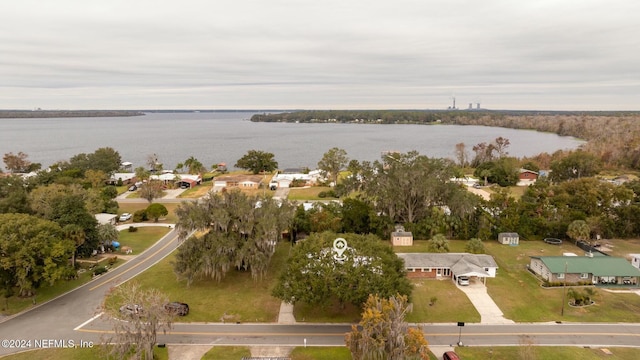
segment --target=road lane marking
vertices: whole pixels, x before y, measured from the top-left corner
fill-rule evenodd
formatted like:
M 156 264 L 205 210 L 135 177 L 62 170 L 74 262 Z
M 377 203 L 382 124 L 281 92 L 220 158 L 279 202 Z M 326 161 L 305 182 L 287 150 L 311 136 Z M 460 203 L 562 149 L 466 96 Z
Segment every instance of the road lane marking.
M 91 322 L 102 315 L 105 312 L 101 312 L 78 326 L 72 330 L 77 331 Z
M 223 336 L 272 336 L 276 337 L 287 336 L 343 336 L 347 333 L 277 333 L 255 332 L 249 332 L 245 333 L 239 332 L 206 332 L 178 331 L 168 331 L 165 335 L 192 335 Z M 493 336 L 519 336 L 523 335 L 536 336 L 554 335 L 555 336 L 615 336 L 640 337 L 640 334 L 620 333 L 575 333 L 571 332 L 563 333 L 554 332 L 544 333 L 480 333 L 466 334 L 466 336 L 482 336 L 486 337 Z M 425 334 L 425 337 L 430 337 L 459 336 L 458 332 L 450 333 L 437 333 Z M 112 333 L 115 331 L 108 330 L 79 329 L 76 331 L 98 333 Z
M 120 278 L 125 274 L 130 271 L 145 263 L 154 256 L 164 250 L 169 246 L 173 244 L 173 242 L 177 240 L 178 236 L 177 235 L 167 243 L 167 244 L 163 246 L 155 252 L 147 257 L 147 258 L 132 266 L 128 269 L 119 274 L 113 278 L 105 281 L 89 289 L 90 292 L 104 285 Z

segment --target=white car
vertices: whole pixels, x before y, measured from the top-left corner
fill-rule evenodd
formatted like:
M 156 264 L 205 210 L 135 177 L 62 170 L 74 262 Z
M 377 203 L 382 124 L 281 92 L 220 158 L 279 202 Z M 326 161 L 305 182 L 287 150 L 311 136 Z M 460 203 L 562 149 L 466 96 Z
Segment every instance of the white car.
M 124 213 L 120 215 L 119 220 L 121 222 L 127 221 L 128 220 L 132 218 L 132 214 L 128 213 Z
M 470 284 L 469 279 L 469 277 L 465 276 L 460 276 L 458 277 L 457 278 L 458 284 L 461 286 L 468 286 Z

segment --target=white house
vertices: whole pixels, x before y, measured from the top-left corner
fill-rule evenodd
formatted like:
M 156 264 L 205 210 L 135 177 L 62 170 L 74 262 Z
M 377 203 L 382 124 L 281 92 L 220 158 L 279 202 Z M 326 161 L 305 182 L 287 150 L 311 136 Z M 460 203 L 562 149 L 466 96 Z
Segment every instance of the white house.
M 486 278 L 492 278 L 496 276 L 497 264 L 492 256 L 484 254 L 456 253 L 397 253 L 396 255 L 404 260 L 407 276 L 411 278 L 433 278 L 440 279 L 449 278 L 453 279 L 459 276 L 466 276 L 479 279 L 481 282 L 486 283 Z

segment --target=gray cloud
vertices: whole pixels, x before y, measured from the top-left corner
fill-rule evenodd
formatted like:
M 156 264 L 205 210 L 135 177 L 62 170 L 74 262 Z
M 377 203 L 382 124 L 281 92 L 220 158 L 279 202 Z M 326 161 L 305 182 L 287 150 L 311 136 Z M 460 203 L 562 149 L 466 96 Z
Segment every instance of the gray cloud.
M 314 2 L 287 0 L 210 1 L 120 0 L 58 0 L 54 2 L 24 0 L 0 5 L 0 107 L 5 108 L 335 108 L 446 108 L 455 94 L 459 104 L 481 102 L 487 108 L 615 110 L 636 109 L 639 92 L 640 28 L 636 19 L 640 6 L 637 1 L 578 0 L 525 2 L 502 0 L 473 1 L 383 0 Z

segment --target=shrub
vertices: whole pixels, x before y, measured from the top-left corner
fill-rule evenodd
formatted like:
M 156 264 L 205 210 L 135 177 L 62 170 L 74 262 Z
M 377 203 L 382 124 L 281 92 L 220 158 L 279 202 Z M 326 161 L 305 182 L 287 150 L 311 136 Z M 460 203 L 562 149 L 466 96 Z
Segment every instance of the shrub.
M 131 225 L 128 229 L 129 232 L 136 232 L 138 229 L 136 227 L 132 226 Z
M 110 266 L 114 265 L 117 261 L 117 256 L 113 256 L 108 259 L 108 263 Z
M 338 198 L 333 190 L 328 190 L 330 191 L 323 191 L 319 193 L 318 192 L 318 197 L 323 198 L 327 198 L 329 197 L 334 198 Z
M 108 271 L 106 267 L 102 266 L 98 266 L 100 267 L 96 267 L 93 272 L 95 277 L 96 276 L 97 276 L 107 272 Z
M 135 211 L 133 215 L 133 222 L 143 222 L 148 220 L 148 215 L 146 209 L 142 209 L 142 210 Z

